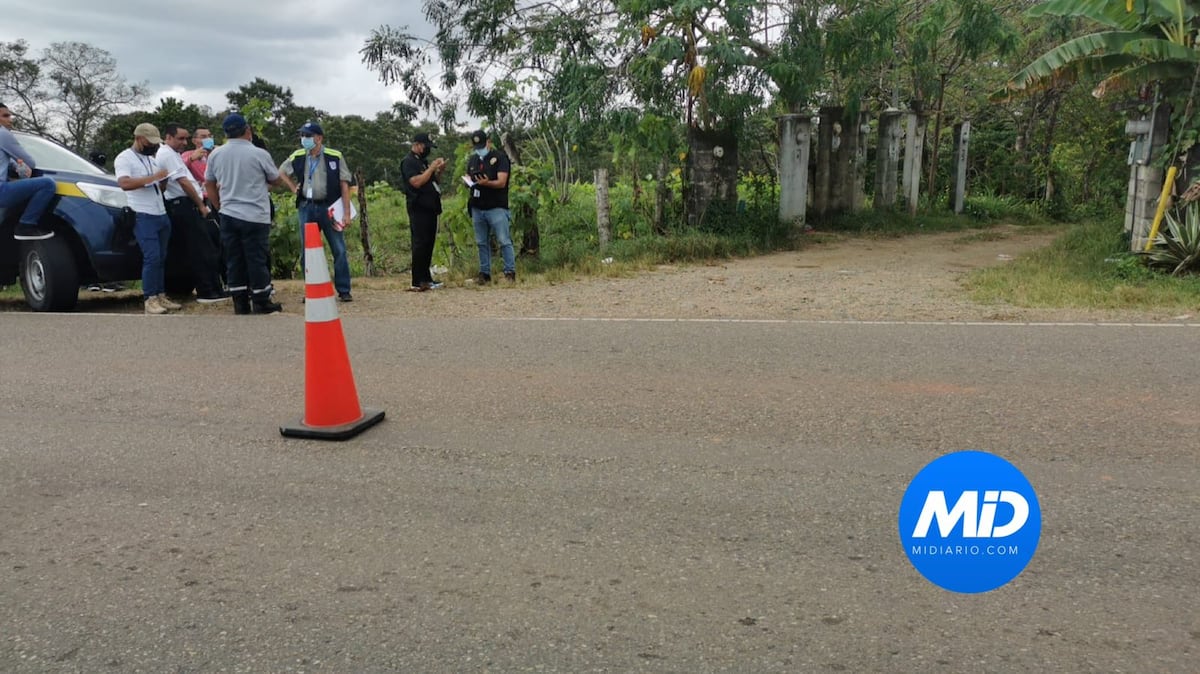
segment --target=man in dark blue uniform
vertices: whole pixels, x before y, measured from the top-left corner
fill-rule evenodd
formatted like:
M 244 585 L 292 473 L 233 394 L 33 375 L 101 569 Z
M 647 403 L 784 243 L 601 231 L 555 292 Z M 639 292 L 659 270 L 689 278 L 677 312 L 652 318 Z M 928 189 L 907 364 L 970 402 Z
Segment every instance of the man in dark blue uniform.
M 511 165 L 507 156 L 494 148 L 485 130 L 478 130 L 471 135 L 474 151 L 468 160 L 468 177 L 472 182 L 468 204 L 471 212 L 479 258 L 479 272 L 475 282 L 485 284 L 491 281 L 491 249 L 490 236 L 494 235 L 499 245 L 503 262 L 503 275 L 508 282 L 515 282 L 516 277 L 514 252 L 510 229 L 511 219 L 508 200 Z
M 412 152 L 402 161 L 401 170 L 407 201 L 407 210 L 410 222 L 412 261 L 412 285 L 410 290 L 420 292 L 438 288 L 442 285 L 433 281 L 430 269 L 436 236 L 438 215 L 442 212 L 441 193 L 438 179 L 446 163 L 442 157 L 429 162 L 427 158 L 436 145 L 427 133 L 422 132 L 414 135 L 412 142 Z

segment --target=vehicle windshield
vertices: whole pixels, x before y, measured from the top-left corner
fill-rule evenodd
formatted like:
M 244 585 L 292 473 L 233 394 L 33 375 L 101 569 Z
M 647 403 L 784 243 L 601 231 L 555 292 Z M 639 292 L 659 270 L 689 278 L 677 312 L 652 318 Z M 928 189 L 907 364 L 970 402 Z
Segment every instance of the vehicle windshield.
M 66 171 L 94 175 L 107 175 L 104 170 L 60 145 L 41 137 L 21 132 L 14 132 L 21 145 L 33 158 L 39 169 L 55 171 Z

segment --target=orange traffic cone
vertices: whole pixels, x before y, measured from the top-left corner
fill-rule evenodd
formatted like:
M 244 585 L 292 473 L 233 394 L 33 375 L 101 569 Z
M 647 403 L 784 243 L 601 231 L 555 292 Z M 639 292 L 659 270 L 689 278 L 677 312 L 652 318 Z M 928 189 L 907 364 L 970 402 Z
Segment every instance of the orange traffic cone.
M 382 410 L 363 409 L 360 405 L 335 300 L 335 293 L 325 257 L 321 234 L 317 223 L 305 224 L 305 254 L 306 284 L 305 415 L 297 425 L 280 426 L 282 436 L 314 439 L 345 440 L 382 421 L 385 414 Z

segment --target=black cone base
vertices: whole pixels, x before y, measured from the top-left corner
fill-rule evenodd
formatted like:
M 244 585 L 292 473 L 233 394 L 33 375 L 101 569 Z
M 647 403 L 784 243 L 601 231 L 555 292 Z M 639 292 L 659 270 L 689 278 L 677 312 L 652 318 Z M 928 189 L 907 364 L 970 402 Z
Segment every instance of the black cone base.
M 363 408 L 363 416 L 354 422 L 330 427 L 314 427 L 303 424 L 303 420 L 293 425 L 280 426 L 281 436 L 308 439 L 343 441 L 351 438 L 382 421 L 385 415 L 384 410 L 378 410 Z

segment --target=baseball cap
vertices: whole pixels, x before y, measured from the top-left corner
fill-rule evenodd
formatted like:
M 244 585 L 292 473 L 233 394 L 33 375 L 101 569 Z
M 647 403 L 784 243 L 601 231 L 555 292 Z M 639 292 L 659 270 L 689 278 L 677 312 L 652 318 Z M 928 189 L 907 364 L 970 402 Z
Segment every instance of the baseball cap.
M 429 134 L 425 132 L 419 132 L 414 135 L 411 142 L 416 143 L 423 143 L 431 147 L 437 148 L 436 142 L 433 142 Z
M 162 144 L 162 139 L 157 127 L 149 123 L 141 123 L 136 126 L 133 133 L 134 137 L 142 137 L 151 143 L 158 144 Z
M 226 135 L 232 137 L 239 137 L 244 133 L 248 124 L 244 116 L 236 112 L 228 115 L 222 122 L 222 128 Z
M 298 131 L 303 135 L 324 135 L 322 127 L 317 122 L 307 121 Z
M 484 130 L 480 129 L 480 130 L 473 132 L 471 136 L 471 140 L 475 149 L 482 149 L 486 147 L 488 139 L 488 135 Z

